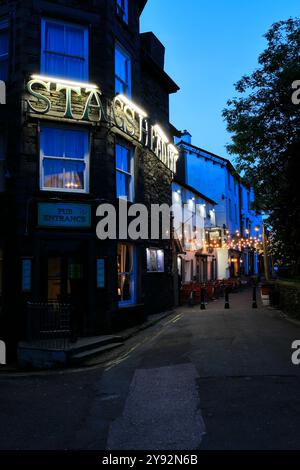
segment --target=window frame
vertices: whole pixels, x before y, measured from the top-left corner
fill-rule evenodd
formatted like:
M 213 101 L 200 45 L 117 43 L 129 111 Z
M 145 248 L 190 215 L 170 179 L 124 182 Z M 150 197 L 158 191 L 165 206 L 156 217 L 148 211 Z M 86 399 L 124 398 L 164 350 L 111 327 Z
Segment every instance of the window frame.
M 116 195 L 117 199 L 127 200 L 129 202 L 133 203 L 135 199 L 135 159 L 134 157 L 135 153 L 134 149 L 131 145 L 126 142 L 116 141 L 115 146 L 115 171 L 116 181 Z M 130 173 L 117 167 L 117 147 L 121 147 L 125 148 L 128 153 L 129 151 L 130 157 L 130 168 L 131 172 Z M 119 197 L 118 195 L 117 174 L 120 173 L 131 179 L 130 184 L 130 195 L 126 197 Z
M 146 247 L 147 266 L 147 273 L 150 274 L 161 274 L 165 273 L 165 252 L 163 249 L 155 247 L 148 247 L 147 249 Z M 154 252 L 156 252 L 156 265 L 157 269 L 156 270 L 152 270 L 148 268 L 150 267 L 148 261 L 151 261 L 151 257 L 149 260 L 148 257 L 149 256 L 151 251 Z M 158 269 L 159 265 L 158 260 L 158 252 L 161 252 L 163 256 L 162 261 L 162 268 L 164 269 L 160 270 Z
M 8 17 L 4 17 L 1 19 L 0 17 L 0 31 L 6 31 L 7 33 L 8 42 L 7 53 L 0 55 L 0 63 L 5 62 L 3 63 L 7 62 L 7 76 L 1 79 L 5 82 L 9 80 L 10 74 L 10 22 Z
M 119 287 L 119 277 L 122 276 L 130 276 L 131 279 L 130 284 L 130 290 L 132 293 L 132 297 L 130 300 L 126 301 L 118 301 L 118 304 L 119 308 L 123 308 L 128 307 L 135 305 L 136 305 L 137 299 L 137 252 L 136 247 L 134 244 L 124 243 L 121 242 L 117 245 L 126 245 L 128 248 L 129 246 L 132 251 L 132 273 L 128 272 L 117 272 L 118 280 L 118 284 L 117 284 Z M 131 286 L 131 283 L 133 283 L 133 286 Z
M 84 59 L 83 77 L 69 77 L 66 75 L 62 77 L 57 77 L 60 78 L 88 82 L 89 78 L 89 31 L 87 26 L 74 23 L 66 21 L 43 17 L 41 20 L 41 34 L 40 69 L 42 74 L 53 76 L 52 72 L 46 71 L 46 55 L 51 54 L 62 57 L 77 59 Z M 46 50 L 46 27 L 47 23 L 52 23 L 62 25 L 65 27 L 68 26 L 82 30 L 84 34 L 84 56 L 82 57 L 59 52 Z
M 56 124 L 45 123 L 40 126 L 39 133 L 39 163 L 40 167 L 39 174 L 40 181 L 39 188 L 41 191 L 70 193 L 77 194 L 89 194 L 90 178 L 90 134 L 88 128 L 83 128 L 79 130 L 85 131 L 86 135 L 85 144 L 85 151 L 83 159 L 74 158 L 70 157 L 57 157 L 45 155 L 42 148 L 42 139 L 41 134 L 43 128 L 51 128 L 63 130 L 67 131 L 70 130 L 74 130 L 75 127 Z M 44 167 L 43 163 L 45 159 L 54 160 L 81 161 L 85 163 L 84 182 L 84 189 L 79 189 L 77 190 L 65 188 L 49 188 L 44 185 Z
M 115 61 L 114 65 L 115 65 L 114 69 L 115 85 L 115 93 L 121 93 L 117 91 L 117 89 L 116 84 L 117 80 L 122 83 L 122 85 L 126 87 L 126 92 L 122 91 L 127 97 L 131 98 L 132 94 L 132 60 L 131 56 L 127 50 L 119 43 L 121 42 L 116 41 L 115 44 Z M 117 75 L 116 70 L 116 54 L 117 50 L 125 57 L 128 65 L 127 73 L 128 75 L 128 83 L 124 82 L 124 80 Z
M 127 25 L 129 24 L 129 0 L 116 0 L 116 12 L 118 17 Z M 120 3 L 124 2 L 124 6 L 123 8 L 121 4 Z

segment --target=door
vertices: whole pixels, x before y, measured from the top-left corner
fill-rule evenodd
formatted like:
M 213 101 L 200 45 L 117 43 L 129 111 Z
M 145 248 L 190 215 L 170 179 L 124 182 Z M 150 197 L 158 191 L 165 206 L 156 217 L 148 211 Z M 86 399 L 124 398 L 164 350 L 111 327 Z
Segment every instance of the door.
M 48 302 L 54 302 L 70 304 L 72 307 L 73 320 L 75 321 L 75 326 L 78 334 L 84 334 L 85 322 L 87 311 L 87 291 L 85 271 L 84 257 L 77 253 L 56 254 L 52 253 L 47 256 L 47 298 Z

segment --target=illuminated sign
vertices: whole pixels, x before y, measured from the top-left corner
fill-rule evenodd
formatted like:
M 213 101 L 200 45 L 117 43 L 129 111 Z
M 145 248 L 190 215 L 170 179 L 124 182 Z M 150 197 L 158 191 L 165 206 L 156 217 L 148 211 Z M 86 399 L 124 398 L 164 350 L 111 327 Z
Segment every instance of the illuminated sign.
M 29 95 L 27 99 L 28 108 L 31 113 L 59 118 L 96 123 L 103 121 L 108 122 L 130 137 L 151 150 L 172 172 L 176 173 L 176 166 L 179 155 L 177 148 L 171 142 L 158 124 L 150 124 L 147 113 L 125 96 L 120 94 L 104 107 L 101 92 L 97 86 L 86 83 L 76 82 L 37 75 L 33 75 L 31 80 L 27 84 L 27 91 Z
M 91 228 L 91 207 L 86 204 L 58 203 L 38 203 L 38 225 L 41 227 L 49 227 L 84 228 Z

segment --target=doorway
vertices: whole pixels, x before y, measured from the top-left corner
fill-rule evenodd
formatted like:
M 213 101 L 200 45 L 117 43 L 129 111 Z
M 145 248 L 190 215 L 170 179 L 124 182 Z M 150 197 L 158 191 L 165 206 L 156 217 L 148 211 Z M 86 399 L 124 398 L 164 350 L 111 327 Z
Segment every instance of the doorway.
M 49 303 L 67 304 L 71 306 L 72 318 L 71 320 L 78 335 L 84 335 L 87 326 L 88 302 L 86 262 L 86 258 L 81 250 L 70 252 L 54 252 L 51 250 L 44 257 L 43 296 L 45 300 Z

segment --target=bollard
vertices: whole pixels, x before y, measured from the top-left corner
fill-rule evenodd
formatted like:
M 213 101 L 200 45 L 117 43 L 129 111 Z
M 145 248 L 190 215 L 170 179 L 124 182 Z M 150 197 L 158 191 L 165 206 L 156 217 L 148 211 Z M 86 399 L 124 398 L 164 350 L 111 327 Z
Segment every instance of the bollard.
M 257 309 L 258 308 L 257 303 L 257 295 L 256 286 L 254 286 L 253 289 L 253 298 L 252 307 L 253 309 Z
M 201 297 L 200 308 L 201 310 L 205 310 L 206 309 L 205 302 L 205 289 L 203 288 L 201 288 Z
M 225 309 L 230 309 L 229 298 L 229 289 L 227 286 L 225 289 Z

